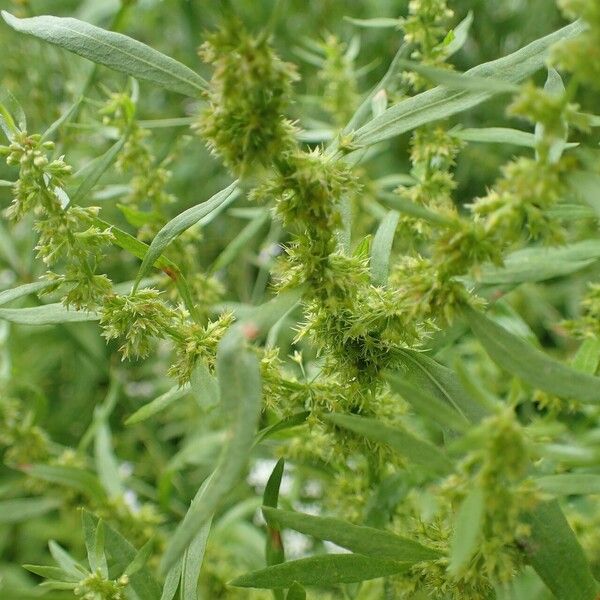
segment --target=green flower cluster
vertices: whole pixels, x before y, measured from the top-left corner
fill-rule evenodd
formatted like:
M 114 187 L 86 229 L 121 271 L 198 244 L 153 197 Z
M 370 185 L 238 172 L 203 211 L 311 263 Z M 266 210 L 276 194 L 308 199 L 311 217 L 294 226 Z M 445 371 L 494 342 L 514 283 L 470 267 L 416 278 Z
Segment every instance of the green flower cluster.
M 294 128 L 291 122 L 283 117 L 291 96 L 292 86 L 297 77 L 293 66 L 280 60 L 271 48 L 265 36 L 251 37 L 239 21 L 235 19 L 226 23 L 222 29 L 208 36 L 200 51 L 203 60 L 215 67 L 207 98 L 209 103 L 199 117 L 196 128 L 212 149 L 232 171 L 241 175 L 246 174 L 250 166 L 257 164 L 267 166 L 294 147 Z
M 7 217 L 18 222 L 28 213 L 33 213 L 36 219 L 35 228 L 39 235 L 37 247 L 38 255 L 48 265 L 54 265 L 62 260 L 68 262 L 63 275 L 50 273 L 49 277 L 58 284 L 63 284 L 66 291 L 63 301 L 66 305 L 81 309 L 93 309 L 102 303 L 102 299 L 111 289 L 111 282 L 106 276 L 95 273 L 105 246 L 114 240 L 110 229 L 102 229 L 94 223 L 100 208 L 69 205 L 69 198 L 65 190 L 71 170 L 62 157 L 51 159 L 48 154 L 54 149 L 54 143 L 42 140 L 40 135 L 29 135 L 25 132 L 16 131 L 10 140 L 9 146 L 0 146 L 0 153 L 6 155 L 7 165 L 19 165 L 19 177 L 13 188 L 14 200 L 6 212 Z

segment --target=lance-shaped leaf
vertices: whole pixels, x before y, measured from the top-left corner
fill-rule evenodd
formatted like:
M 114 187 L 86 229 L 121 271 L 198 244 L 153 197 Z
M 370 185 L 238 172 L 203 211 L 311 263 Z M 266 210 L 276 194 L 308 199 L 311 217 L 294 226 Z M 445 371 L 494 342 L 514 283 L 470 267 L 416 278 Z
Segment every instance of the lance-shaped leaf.
M 327 540 L 356 553 L 368 556 L 392 559 L 401 562 L 414 563 L 439 558 L 441 553 L 412 540 L 399 536 L 387 531 L 365 526 L 358 526 L 335 518 L 315 516 L 297 512 L 276 509 L 264 506 L 263 513 L 268 524 L 282 528 L 288 528 L 322 540 Z
M 77 322 L 94 321 L 99 319 L 98 314 L 94 312 L 82 311 L 67 309 L 62 303 L 53 303 L 41 306 L 21 308 L 0 308 L 0 318 L 14 323 L 37 326 L 51 324 Z
M 552 592 L 557 600 L 596 600 L 599 587 L 593 576 L 580 544 L 568 524 L 557 502 L 553 501 L 539 505 L 535 511 L 529 515 L 527 519 L 531 527 L 530 537 L 524 542 L 524 551 L 527 559 L 540 577 Z
M 163 394 L 162 394 L 133 413 L 125 422 L 126 425 L 133 425 L 144 421 L 161 412 L 190 393 L 190 385 L 175 386 Z
M 339 427 L 346 429 L 364 437 L 370 441 L 388 445 L 399 454 L 410 462 L 437 473 L 446 473 L 452 470 L 453 464 L 437 447 L 430 443 L 420 439 L 405 431 L 382 424 L 380 421 L 355 415 L 349 415 L 334 413 L 328 413 L 324 418 Z
M 266 561 L 267 566 L 284 563 L 285 559 L 285 553 L 279 525 L 267 519 L 267 532 L 265 549 Z M 263 495 L 263 506 L 277 509 L 278 504 L 280 487 L 284 471 L 285 463 L 284 459 L 279 459 L 274 468 L 267 482 Z M 273 593 L 275 600 L 284 600 L 283 591 L 274 589 Z
M 47 280 L 45 281 L 40 281 L 24 284 L 15 288 L 14 288 L 0 292 L 0 305 L 6 304 L 12 301 L 43 290 L 48 288 L 55 284 L 54 282 Z
M 454 525 L 454 530 L 451 542 L 450 560 L 448 570 L 454 576 L 458 575 L 461 571 L 468 563 L 477 549 L 477 544 L 480 533 L 484 515 L 485 499 L 482 491 L 478 488 L 473 488 L 463 501 L 458 511 Z
M 182 554 L 197 533 L 219 507 L 230 491 L 239 481 L 243 474 L 254 439 L 259 420 L 261 404 L 261 385 L 259 360 L 256 353 L 246 347 L 247 336 L 257 331 L 242 323 L 229 330 L 220 343 L 217 353 L 216 367 L 223 412 L 231 421 L 227 437 L 229 441 L 223 450 L 209 482 L 197 495 L 186 515 L 173 536 L 163 558 L 163 571 L 168 571 Z
M 186 66 L 138 41 L 119 33 L 108 31 L 77 19 L 51 16 L 42 16 L 20 19 L 3 10 L 2 16 L 8 25 L 17 31 L 28 34 L 63 48 L 92 61 L 141 80 L 146 80 L 172 91 L 193 97 L 199 97 L 208 86 L 205 80 Z
M 492 97 L 497 92 L 490 90 L 449 90 L 443 87 L 438 87 L 402 101 L 392 107 L 357 130 L 354 142 L 358 145 L 370 145 L 398 135 L 427 123 L 441 119 L 471 108 Z M 581 33 L 585 27 L 582 22 L 576 22 L 533 42 L 521 49 L 503 58 L 479 65 L 465 73 L 463 77 L 486 78 L 493 78 L 498 81 L 510 84 L 516 84 L 532 74 L 544 65 L 550 47 L 560 40 L 573 37 Z
M 468 419 L 459 411 L 449 403 L 430 393 L 426 390 L 410 383 L 397 372 L 388 374 L 387 379 L 392 389 L 401 395 L 414 409 L 418 413 L 436 422 L 444 428 L 449 428 L 463 433 L 469 425 Z
M 467 419 L 472 422 L 477 422 L 486 416 L 487 410 L 473 399 L 465 389 L 454 372 L 450 369 L 440 364 L 431 358 L 420 352 L 404 348 L 398 351 L 403 368 L 397 371 L 398 376 L 415 387 L 431 394 L 452 406 Z
M 79 204 L 83 202 L 99 180 L 111 165 L 125 144 L 128 134 L 125 134 L 104 153 L 95 159 L 86 171 L 87 174 L 71 198 L 72 204 Z
M 376 286 L 386 286 L 388 277 L 390 257 L 395 233 L 400 214 L 393 210 L 388 212 L 381 222 L 373 239 L 371 250 L 371 257 L 370 266 L 372 283 Z
M 217 193 L 208 200 L 202 203 L 192 207 L 181 213 L 171 220 L 159 231 L 151 243 L 144 257 L 136 278 L 136 288 L 139 283 L 147 274 L 169 244 L 182 233 L 218 208 L 230 198 L 240 193 L 237 187 L 237 180 L 231 184 L 231 185 Z
M 484 267 L 479 281 L 486 285 L 513 284 L 542 281 L 572 273 L 584 268 L 600 258 L 600 242 L 596 240 L 586 240 L 561 247 L 538 247 L 522 249 L 510 254 L 505 258 L 503 267 Z
M 288 562 L 245 574 L 234 580 L 229 584 L 238 587 L 261 588 L 271 589 L 276 588 L 286 588 L 296 583 L 303 585 L 326 586 L 347 583 L 354 583 L 388 576 L 404 572 L 410 567 L 410 563 L 404 563 L 386 559 L 369 557 L 358 554 L 330 554 L 296 560 Z
M 196 600 L 198 596 L 198 581 L 206 549 L 211 523 L 209 519 L 202 527 L 184 553 L 181 570 L 181 600 Z
M 499 366 L 538 389 L 563 397 L 577 399 L 583 402 L 600 402 L 600 379 L 574 369 L 548 356 L 523 339 L 510 332 L 481 313 L 470 308 L 465 308 L 465 314 L 473 332 L 479 340 L 488 354 Z

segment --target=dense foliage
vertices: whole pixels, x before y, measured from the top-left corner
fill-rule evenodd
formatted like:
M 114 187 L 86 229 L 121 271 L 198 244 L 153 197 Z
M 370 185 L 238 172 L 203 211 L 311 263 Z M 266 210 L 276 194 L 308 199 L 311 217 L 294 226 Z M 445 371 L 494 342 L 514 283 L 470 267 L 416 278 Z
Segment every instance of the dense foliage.
M 0 27 L 0 199 L 3 204 L 0 246 L 0 597 L 10 599 L 164 600 L 233 599 L 596 600 L 600 595 L 600 315 L 599 162 L 600 6 L 596 0 L 521 0 L 362 0 L 354 2 L 143 0 L 5 0 Z

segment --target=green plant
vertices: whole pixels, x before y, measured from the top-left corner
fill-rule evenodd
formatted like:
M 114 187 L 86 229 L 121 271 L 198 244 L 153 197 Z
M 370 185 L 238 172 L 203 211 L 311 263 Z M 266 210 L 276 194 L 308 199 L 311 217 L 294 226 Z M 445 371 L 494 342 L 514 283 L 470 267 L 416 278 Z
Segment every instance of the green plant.
M 0 353 L 0 444 L 4 450 L 0 492 L 0 588 L 7 598 L 85 598 L 90 600 L 232 598 L 354 598 L 596 600 L 600 595 L 598 431 L 600 391 L 598 184 L 597 116 L 589 112 L 598 91 L 592 58 L 600 46 L 595 2 L 558 2 L 567 25 L 551 5 L 539 6 L 548 30 L 532 32 L 509 21 L 497 37 L 520 45 L 500 58 L 496 42 L 480 33 L 501 18 L 479 2 L 432 0 L 391 3 L 400 16 L 381 17 L 377 1 L 356 2 L 356 14 L 338 23 L 337 2 L 328 10 L 302 4 L 225 2 L 201 15 L 193 0 L 139 3 L 123 0 L 110 8 L 84 3 L 89 20 L 37 15 L 35 1 L 2 13 L 10 45 L 20 54 L 42 48 L 49 73 L 72 53 L 95 63 L 67 62 L 73 73 L 58 86 L 7 60 L 0 96 L 6 224 L 0 230 Z M 120 32 L 134 24 L 137 37 L 149 38 L 156 18 L 168 31 L 160 50 L 189 56 L 181 62 Z M 287 7 L 308 27 L 327 25 L 313 38 L 282 28 Z M 195 63 L 196 19 L 210 26 Z M 386 66 L 368 58 L 388 54 L 396 47 Z M 73 14 L 68 1 L 57 13 Z

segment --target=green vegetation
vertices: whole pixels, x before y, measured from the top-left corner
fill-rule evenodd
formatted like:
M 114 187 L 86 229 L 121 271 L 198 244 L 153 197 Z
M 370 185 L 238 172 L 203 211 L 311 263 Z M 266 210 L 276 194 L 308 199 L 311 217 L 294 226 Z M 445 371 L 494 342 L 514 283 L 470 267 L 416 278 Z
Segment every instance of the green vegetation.
M 487 2 L 480 0 L 361 0 L 354 2 L 143 0 L 4 0 L 0 33 L 0 203 L 0 597 L 12 600 L 334 599 L 347 600 L 597 600 L 600 596 L 600 241 L 599 161 L 600 9 L 594 0 Z

